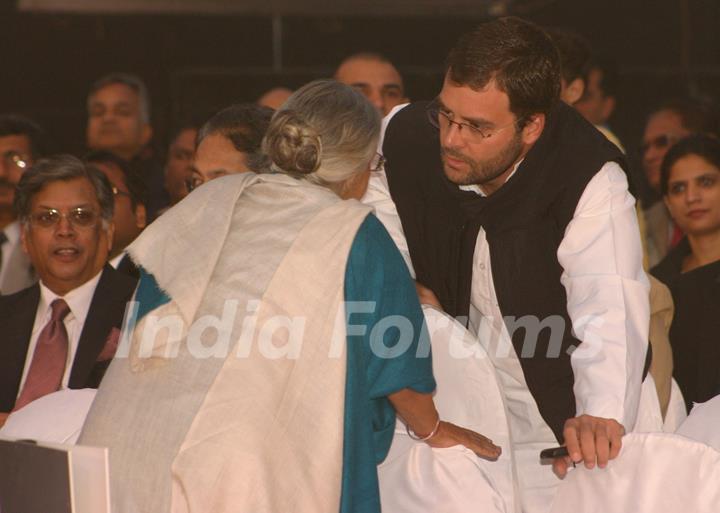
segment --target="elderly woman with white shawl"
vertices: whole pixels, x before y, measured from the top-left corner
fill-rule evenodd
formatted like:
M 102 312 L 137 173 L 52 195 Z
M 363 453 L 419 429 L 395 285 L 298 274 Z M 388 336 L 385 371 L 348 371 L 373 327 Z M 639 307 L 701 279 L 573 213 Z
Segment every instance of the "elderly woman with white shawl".
M 408 270 L 387 232 L 367 207 L 356 201 L 365 191 L 379 135 L 379 115 L 360 93 L 335 81 L 313 81 L 296 92 L 274 116 L 263 144 L 269 160 L 269 173 L 233 175 L 202 186 L 149 227 L 128 251 L 142 271 L 133 309 L 129 310 L 118 355 L 107 373 L 85 424 L 80 443 L 109 447 L 113 512 L 169 512 L 379 512 L 380 508 L 376 466 L 386 455 L 394 432 L 396 410 L 412 435 L 436 448 L 463 444 L 481 456 L 495 459 L 501 450 L 481 435 L 440 420 L 431 397 L 434 387 L 427 336 L 423 334 L 423 316 Z

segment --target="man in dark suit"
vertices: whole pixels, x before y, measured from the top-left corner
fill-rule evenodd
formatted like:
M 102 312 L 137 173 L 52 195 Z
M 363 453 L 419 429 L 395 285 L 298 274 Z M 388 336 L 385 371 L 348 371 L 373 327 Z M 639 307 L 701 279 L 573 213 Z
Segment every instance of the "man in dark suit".
M 115 351 L 125 308 L 135 289 L 135 280 L 115 270 L 106 263 L 113 237 L 113 195 L 111 185 L 102 173 L 70 155 L 38 161 L 19 181 L 14 205 L 22 227 L 21 236 L 22 244 L 39 276 L 39 283 L 9 296 L 0 297 L 0 413 L 0 425 L 9 413 L 42 396 L 63 388 L 97 387 Z

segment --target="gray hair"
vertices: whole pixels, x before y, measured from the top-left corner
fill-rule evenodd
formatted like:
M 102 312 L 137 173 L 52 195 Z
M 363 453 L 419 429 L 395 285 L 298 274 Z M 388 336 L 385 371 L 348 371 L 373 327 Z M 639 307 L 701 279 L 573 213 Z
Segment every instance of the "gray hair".
M 331 79 L 313 81 L 296 91 L 275 114 L 263 142 L 263 149 L 271 161 L 270 169 L 338 191 L 350 179 L 367 168 L 375 153 L 380 131 L 380 117 L 377 111 L 362 94 L 351 87 Z
M 51 183 L 58 181 L 67 181 L 79 178 L 85 178 L 90 182 L 94 189 L 101 208 L 101 217 L 106 222 L 112 221 L 113 216 L 114 200 L 112 187 L 106 176 L 100 171 L 91 165 L 71 155 L 59 155 L 37 161 L 32 167 L 23 173 L 17 187 L 13 207 L 18 218 L 24 223 L 28 221 L 30 214 L 32 198 L 46 186 Z
M 101 89 L 107 86 L 115 84 L 121 84 L 127 86 L 137 94 L 139 99 L 139 110 L 141 122 L 150 123 L 150 102 L 148 90 L 144 82 L 137 76 L 132 74 L 116 72 L 103 76 L 92 84 L 88 93 L 87 99 L 88 109 L 93 96 Z

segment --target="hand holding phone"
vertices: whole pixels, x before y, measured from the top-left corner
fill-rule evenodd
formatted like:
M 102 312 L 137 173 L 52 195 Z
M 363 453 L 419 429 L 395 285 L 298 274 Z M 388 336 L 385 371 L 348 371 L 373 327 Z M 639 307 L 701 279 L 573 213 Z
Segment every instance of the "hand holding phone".
M 556 447 L 545 449 L 540 452 L 540 460 L 552 460 L 568 456 L 568 452 L 567 447 L 563 446 Z

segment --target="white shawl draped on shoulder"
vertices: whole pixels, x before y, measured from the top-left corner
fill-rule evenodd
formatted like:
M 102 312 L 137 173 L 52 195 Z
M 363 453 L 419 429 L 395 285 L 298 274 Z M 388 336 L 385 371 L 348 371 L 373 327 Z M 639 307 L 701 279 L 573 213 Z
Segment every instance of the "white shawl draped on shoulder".
M 83 431 L 81 442 L 109 446 L 114 511 L 121 513 L 154 511 L 191 512 L 337 512 L 340 505 L 346 360 L 343 295 L 346 261 L 356 232 L 371 209 L 353 201 L 342 201 L 329 191 L 280 175 L 244 174 L 223 178 L 204 185 L 152 224 L 128 252 L 150 274 L 171 300 L 142 318 L 122 339 L 127 358 L 112 363 Z M 218 339 L 232 336 L 231 344 L 221 359 L 216 352 L 203 359 L 192 354 L 192 335 L 198 320 L 212 315 L 221 316 L 236 297 L 258 305 L 256 309 L 238 310 L 233 323 L 218 330 Z M 149 342 L 141 340 L 150 314 L 182 319 L 182 337 L 170 336 L 170 330 L 162 330 Z M 248 318 L 249 336 L 242 338 Z

